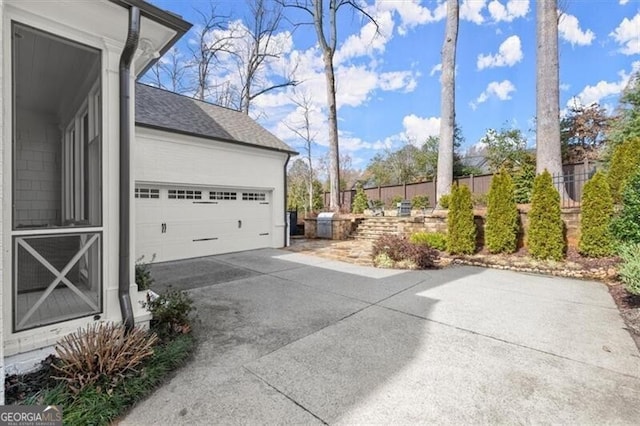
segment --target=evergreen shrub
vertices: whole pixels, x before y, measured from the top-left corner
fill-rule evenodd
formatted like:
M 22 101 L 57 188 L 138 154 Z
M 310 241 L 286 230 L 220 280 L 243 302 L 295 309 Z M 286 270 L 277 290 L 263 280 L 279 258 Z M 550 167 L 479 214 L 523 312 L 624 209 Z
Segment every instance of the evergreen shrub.
M 561 217 L 560 198 L 558 191 L 554 187 L 551 174 L 546 170 L 535 178 L 532 195 L 532 205 L 529 214 L 529 220 L 528 239 L 527 244 L 530 255 L 535 258 L 542 259 L 561 260 L 564 256 L 565 251 L 564 228 L 564 224 Z
M 485 228 L 485 243 L 488 249 L 492 253 L 512 253 L 516 251 L 517 245 L 517 237 L 519 226 L 519 216 L 515 199 L 514 185 L 511 177 L 503 167 L 498 174 L 493 176 L 488 195 L 488 204 Z
M 448 215 L 447 219 L 448 233 L 448 240 L 447 251 L 452 254 L 470 254 L 474 253 L 476 246 L 476 226 L 474 220 L 472 196 L 469 188 L 465 185 L 454 185 L 452 188 Z

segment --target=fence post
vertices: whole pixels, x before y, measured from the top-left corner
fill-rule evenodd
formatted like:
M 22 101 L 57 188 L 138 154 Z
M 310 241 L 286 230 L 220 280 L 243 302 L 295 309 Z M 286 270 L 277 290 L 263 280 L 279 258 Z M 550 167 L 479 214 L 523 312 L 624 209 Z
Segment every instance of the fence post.
M 403 200 L 407 199 L 406 183 L 403 183 Z
M 474 182 L 474 176 L 472 173 L 470 176 L 470 185 L 471 193 L 473 194 L 475 193 Z
M 381 198 L 381 187 L 379 184 L 378 189 L 378 199 L 380 202 Z

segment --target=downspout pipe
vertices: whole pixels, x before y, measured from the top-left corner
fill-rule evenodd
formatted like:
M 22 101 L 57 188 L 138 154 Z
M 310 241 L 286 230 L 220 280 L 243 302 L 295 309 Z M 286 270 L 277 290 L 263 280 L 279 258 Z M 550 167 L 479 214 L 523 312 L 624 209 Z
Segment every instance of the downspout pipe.
M 284 231 L 284 242 L 283 246 L 286 247 L 287 245 L 289 229 L 287 226 L 287 220 L 288 216 L 287 207 L 287 193 L 288 189 L 287 182 L 287 168 L 292 154 L 287 154 L 286 160 L 284 164 L 284 218 L 285 222 Z
M 140 11 L 138 7 L 132 6 L 129 10 L 129 22 L 127 38 L 120 58 L 119 71 L 119 87 L 120 91 L 119 98 L 119 121 L 120 125 L 119 132 L 119 225 L 119 278 L 118 295 L 123 322 L 128 333 L 135 325 L 130 292 L 130 210 L 131 206 L 130 199 L 131 193 L 130 189 L 131 131 L 131 87 L 130 83 L 131 73 L 131 64 L 138 45 L 140 30 Z

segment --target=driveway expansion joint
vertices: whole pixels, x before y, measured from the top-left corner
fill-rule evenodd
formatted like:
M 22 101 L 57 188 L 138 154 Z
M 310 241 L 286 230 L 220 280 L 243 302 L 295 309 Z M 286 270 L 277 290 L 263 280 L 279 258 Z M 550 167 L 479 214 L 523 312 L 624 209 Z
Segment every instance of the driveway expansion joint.
M 328 425 L 329 423 L 324 420 L 309 409 L 285 393 L 270 383 L 265 379 L 252 370 L 245 366 L 241 367 L 250 374 L 258 379 L 266 385 L 303 410 L 315 418 L 323 424 Z

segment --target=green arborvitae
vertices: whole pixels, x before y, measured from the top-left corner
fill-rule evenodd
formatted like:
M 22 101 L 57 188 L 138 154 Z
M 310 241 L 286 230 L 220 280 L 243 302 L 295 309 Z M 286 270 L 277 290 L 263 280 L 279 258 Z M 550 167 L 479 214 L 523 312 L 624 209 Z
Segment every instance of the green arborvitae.
M 357 183 L 356 188 L 356 193 L 353 201 L 352 212 L 355 214 L 360 214 L 364 212 L 364 210 L 368 208 L 368 200 L 367 196 L 364 191 L 363 187 L 361 183 Z
M 547 170 L 535 178 L 532 196 L 532 205 L 529 214 L 529 220 L 528 239 L 527 244 L 530 255 L 535 258 L 544 259 L 561 260 L 564 256 L 565 249 L 564 232 L 564 224 L 561 217 L 560 198 L 558 191 L 554 187 L 551 176 Z
M 617 146 L 613 153 L 607 177 L 614 203 L 620 203 L 622 200 L 622 194 L 626 183 L 640 166 L 640 138 L 636 137 L 631 139 L 626 140 Z
M 640 170 L 637 170 L 635 174 L 628 180 L 622 195 L 622 200 L 623 206 L 619 215 L 612 220 L 611 227 L 612 231 L 615 238 L 622 243 L 631 244 L 640 244 Z
M 474 253 L 476 246 L 476 226 L 474 220 L 472 197 L 469 188 L 465 185 L 459 186 L 455 184 L 452 188 L 449 208 L 447 220 L 448 228 L 448 252 L 452 254 L 470 254 Z
M 519 204 L 526 204 L 530 203 L 533 184 L 536 175 L 535 172 L 535 164 L 529 163 L 524 163 L 519 171 L 515 174 L 514 179 L 515 192 L 516 202 Z
M 517 235 L 519 226 L 519 216 L 515 199 L 514 186 L 513 181 L 511 177 L 503 167 L 499 173 L 493 176 L 488 195 L 488 204 L 485 228 L 485 243 L 488 249 L 492 253 L 514 253 L 517 247 Z
M 605 173 L 597 172 L 585 185 L 582 197 L 580 229 L 581 233 L 579 244 L 579 252 L 583 255 L 591 257 L 603 257 L 613 254 L 614 248 L 613 239 L 610 230 L 610 224 L 614 209 L 613 201 Z

